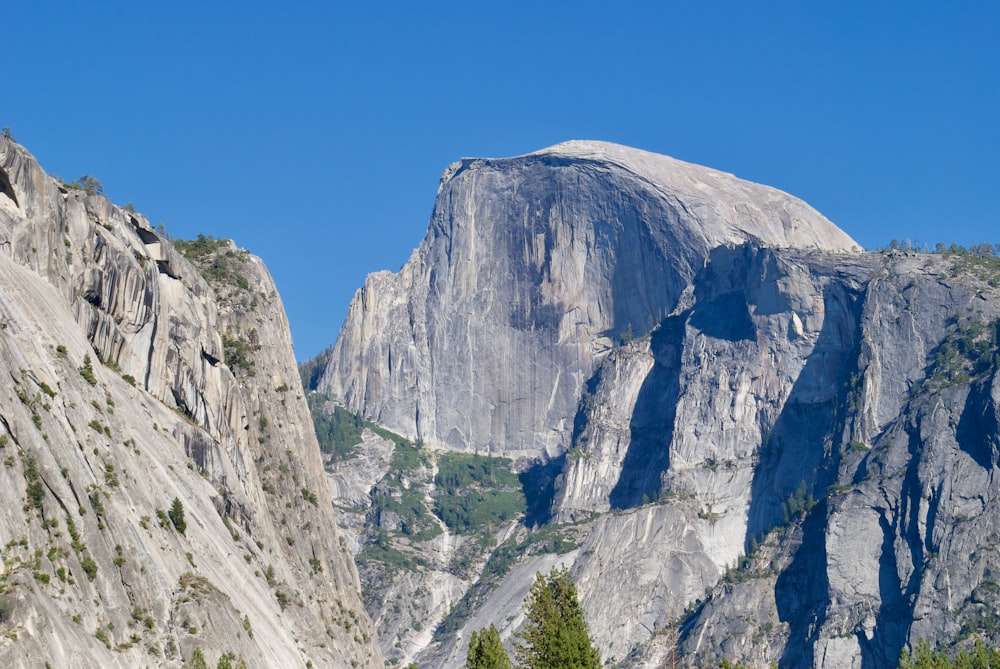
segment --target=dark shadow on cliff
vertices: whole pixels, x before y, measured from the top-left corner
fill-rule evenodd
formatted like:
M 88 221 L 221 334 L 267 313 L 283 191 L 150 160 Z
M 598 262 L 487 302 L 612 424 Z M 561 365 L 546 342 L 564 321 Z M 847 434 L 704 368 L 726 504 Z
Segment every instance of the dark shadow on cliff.
M 771 528 L 792 522 L 803 505 L 795 493 L 801 489 L 806 495 L 806 508 L 819 501 L 807 514 L 801 528 L 802 540 L 789 566 L 776 580 L 775 597 L 779 619 L 789 624 L 789 638 L 779 662 L 781 669 L 811 665 L 815 641 L 829 605 L 826 545 L 826 504 L 822 499 L 828 486 L 835 481 L 840 459 L 839 443 L 847 410 L 848 380 L 857 367 L 861 300 L 841 285 L 832 281 L 824 290 L 824 323 L 814 345 L 769 433 L 763 437 L 752 483 L 745 550 L 749 552 L 755 540 L 761 540 Z
M 956 440 L 961 450 L 968 454 L 982 469 L 991 470 L 998 462 L 998 445 L 996 441 L 996 435 L 1000 434 L 1000 427 L 997 423 L 996 409 L 991 398 L 992 375 L 983 380 L 972 383 L 955 434 Z
M 578 439 L 583 433 L 587 425 L 588 412 L 590 400 L 596 392 L 599 385 L 603 368 L 599 367 L 586 382 L 584 391 L 576 413 L 574 417 L 573 431 L 571 440 L 571 444 L 576 444 Z
M 746 298 L 741 292 L 730 292 L 712 299 L 706 302 L 699 302 L 692 311 L 690 323 L 693 327 L 712 337 L 732 342 L 756 339 L 756 331 L 748 310 Z
M 669 453 L 674 427 L 679 390 L 679 378 L 685 330 L 686 314 L 666 318 L 659 328 L 651 333 L 650 348 L 655 363 L 640 388 L 630 424 L 630 440 L 618 480 L 608 497 L 612 509 L 625 509 L 658 500 L 662 484 L 662 475 L 669 467 Z
M 811 666 L 813 661 L 813 645 L 817 639 L 829 602 L 829 585 L 826 569 L 826 545 L 825 540 L 826 518 L 826 502 L 821 502 L 807 514 L 802 526 L 802 540 L 791 563 L 777 578 L 775 589 L 775 597 L 780 621 L 789 624 L 789 636 L 783 653 L 778 663 L 779 669 L 794 669 Z
M 824 289 L 824 309 L 826 316 L 821 330 L 778 416 L 768 434 L 763 435 L 752 483 L 746 542 L 748 551 L 753 539 L 761 539 L 771 528 L 788 522 L 783 506 L 804 482 L 807 493 L 818 499 L 823 496 L 828 485 L 834 482 L 840 459 L 839 442 L 848 410 L 849 379 L 856 372 L 860 338 L 860 314 L 863 300 L 835 282 Z
M 547 461 L 540 461 L 533 464 L 527 469 L 518 475 L 526 501 L 526 509 L 524 523 L 529 528 L 538 527 L 546 524 L 551 520 L 552 512 L 552 504 L 555 493 L 555 479 L 562 472 L 567 455 L 563 453 L 557 458 Z
M 908 638 L 917 596 L 924 573 L 925 552 L 937 552 L 937 546 L 930 545 L 936 520 L 938 505 L 937 500 L 930 500 L 926 513 L 926 528 L 924 538 L 920 532 L 923 498 L 923 488 L 920 478 L 920 464 L 924 449 L 920 434 L 919 415 L 914 424 L 907 424 L 905 445 L 909 458 L 900 491 L 899 506 L 891 516 L 892 510 L 882 510 L 879 523 L 883 536 L 879 561 L 879 593 L 880 603 L 876 616 L 876 624 L 870 642 L 862 634 L 858 637 L 862 655 L 862 668 L 867 669 L 894 666 Z M 900 573 L 899 559 L 908 553 L 909 563 L 904 570 L 909 576 L 904 580 Z M 906 547 L 905 553 L 897 550 L 901 538 Z M 903 447 L 897 443 L 889 443 L 886 448 L 893 449 Z M 912 410 L 908 406 L 904 412 Z

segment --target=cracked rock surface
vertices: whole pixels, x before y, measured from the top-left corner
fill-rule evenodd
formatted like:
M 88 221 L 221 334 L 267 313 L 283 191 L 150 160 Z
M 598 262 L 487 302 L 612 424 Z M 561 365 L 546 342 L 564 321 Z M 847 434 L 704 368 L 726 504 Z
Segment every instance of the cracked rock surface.
M 180 667 L 198 648 L 212 667 L 225 652 L 254 666 L 380 667 L 383 663 L 372 626 L 361 605 L 357 572 L 326 498 L 325 475 L 294 360 L 287 320 L 270 276 L 260 260 L 227 242 L 216 243 L 193 264 L 140 215 L 46 175 L 27 150 L 0 138 L 0 378 L 0 484 L 5 502 L 0 509 L 0 549 L 4 553 L 0 586 L 0 663 L 8 667 Z M 183 522 L 171 515 L 175 498 L 181 506 Z
M 572 142 L 514 159 L 464 159 L 446 170 L 426 237 L 399 273 L 374 273 L 357 293 L 319 387 L 347 407 L 439 453 L 453 451 L 511 456 L 520 472 L 551 471 L 541 530 L 573 539 L 567 550 L 539 550 L 520 525 L 495 529 L 496 553 L 531 544 L 532 553 L 515 557 L 500 579 L 478 592 L 473 609 L 436 637 L 396 628 L 380 640 L 384 650 L 400 644 L 421 666 L 446 667 L 460 663 L 471 632 L 494 622 L 507 640 L 521 622 L 519 598 L 539 566 L 570 564 L 595 641 L 607 666 L 660 668 L 674 654 L 691 666 L 715 666 L 724 657 L 758 667 L 893 667 L 901 650 L 924 638 L 932 644 L 968 644 L 975 635 L 1000 643 L 998 568 L 1000 401 L 1000 262 L 963 256 L 893 252 L 865 253 L 826 219 L 791 196 L 717 172 L 608 143 Z M 432 623 L 488 577 L 481 563 L 411 615 Z M 447 572 L 447 558 L 429 570 L 406 572 L 398 592 L 417 593 Z M 364 503 L 348 479 L 336 488 Z

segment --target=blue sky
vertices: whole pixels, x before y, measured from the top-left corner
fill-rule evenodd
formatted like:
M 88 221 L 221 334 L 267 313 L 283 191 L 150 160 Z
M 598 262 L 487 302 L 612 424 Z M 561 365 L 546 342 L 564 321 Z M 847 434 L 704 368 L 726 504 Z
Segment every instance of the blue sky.
M 114 202 L 130 202 L 176 237 L 227 236 L 265 259 L 285 300 L 300 361 L 333 344 L 353 294 L 371 271 L 399 268 L 424 235 L 441 171 L 460 156 L 513 156 L 569 139 L 606 139 L 700 163 L 780 188 L 811 203 L 868 249 L 898 239 L 963 243 L 1000 242 L 1000 2 L 520 2 L 148 2 L 36 1 L 5 6 L 0 122 L 52 172 L 68 180 L 87 174 L 98 176 Z

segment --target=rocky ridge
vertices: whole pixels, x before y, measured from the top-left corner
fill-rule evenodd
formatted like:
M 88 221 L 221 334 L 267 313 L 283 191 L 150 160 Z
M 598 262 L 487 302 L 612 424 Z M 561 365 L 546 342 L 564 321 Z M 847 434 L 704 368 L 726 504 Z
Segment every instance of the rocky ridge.
M 481 525 L 472 533 L 410 534 L 369 500 L 354 495 L 360 556 L 428 550 L 432 560 L 361 571 L 381 603 L 400 598 L 413 606 L 401 614 L 368 601 L 377 620 L 407 618 L 438 625 L 430 641 L 403 624 L 380 625 L 382 649 L 401 665 L 416 657 L 421 667 L 458 666 L 471 631 L 494 622 L 507 639 L 520 623 L 519 599 L 537 568 L 569 563 L 606 666 L 659 667 L 673 656 L 687 666 L 713 666 L 724 656 L 753 666 L 890 667 L 902 649 L 922 638 L 937 644 L 964 644 L 977 634 L 999 643 L 994 475 L 1000 450 L 997 367 L 1000 363 L 1000 261 L 990 257 L 905 253 L 858 253 L 849 239 L 796 199 L 716 172 L 612 145 L 571 143 L 511 160 L 461 160 L 445 172 L 427 237 L 398 274 L 374 274 L 359 292 L 318 387 L 335 400 L 409 437 L 430 464 L 401 478 L 389 467 L 365 467 L 373 493 L 405 501 L 404 487 L 420 487 L 424 511 L 411 506 L 411 519 L 444 517 L 434 466 L 459 453 L 515 456 L 526 499 L 521 519 Z M 794 225 L 785 225 L 782 212 L 797 212 Z
M 4 571 L 0 580 L 0 659 L 9 667 L 60 666 L 94 667 L 179 666 L 199 649 L 212 666 L 225 653 L 251 666 L 383 666 L 373 628 L 360 603 L 357 572 L 330 508 L 318 448 L 296 370 L 287 321 L 270 276 L 260 260 L 226 242 L 208 240 L 176 245 L 138 214 L 45 174 L 31 155 L 12 141 L 0 138 L 0 375 L 9 380 L 0 396 L 0 473 L 8 501 L 0 513 Z M 183 521 L 171 515 L 175 498 L 181 505 Z

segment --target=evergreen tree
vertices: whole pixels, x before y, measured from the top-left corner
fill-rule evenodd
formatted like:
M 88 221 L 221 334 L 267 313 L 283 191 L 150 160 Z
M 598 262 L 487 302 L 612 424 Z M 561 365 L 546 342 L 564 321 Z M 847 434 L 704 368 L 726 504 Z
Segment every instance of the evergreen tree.
M 971 654 L 964 649 L 960 650 L 952 659 L 944 650 L 933 651 L 925 640 L 920 640 L 916 646 L 912 655 L 905 648 L 902 652 L 898 666 L 899 669 L 995 669 L 1000 668 L 1000 650 L 993 648 L 987 648 L 980 640 L 976 640 Z
M 472 634 L 467 654 L 465 669 L 513 669 L 512 664 L 503 647 L 500 635 L 494 624 L 488 627 Z
M 177 531 L 184 535 L 186 529 L 186 525 L 183 506 L 181 500 L 175 496 L 168 514 L 170 519 Z
M 84 190 L 87 195 L 99 195 L 103 194 L 103 185 L 97 178 L 89 175 L 84 175 L 70 185 L 73 187 Z
M 191 657 L 185 665 L 184 664 L 185 669 L 209 669 L 207 662 L 200 647 L 196 647 L 193 652 Z
M 517 634 L 519 641 L 515 645 L 518 663 L 526 669 L 601 669 L 599 651 L 593 646 L 588 627 L 578 600 L 576 589 L 567 569 L 563 568 L 551 570 L 548 576 L 537 573 L 525 604 L 526 621 L 524 627 Z

